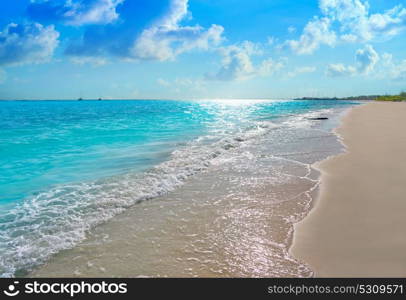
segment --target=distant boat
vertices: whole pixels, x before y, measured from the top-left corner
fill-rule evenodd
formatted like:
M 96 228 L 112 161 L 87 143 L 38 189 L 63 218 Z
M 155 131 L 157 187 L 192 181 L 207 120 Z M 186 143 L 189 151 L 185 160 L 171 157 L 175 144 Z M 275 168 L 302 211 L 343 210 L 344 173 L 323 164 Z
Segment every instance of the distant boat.
M 98 98 L 98 101 L 102 101 L 102 98 Z
M 81 97 L 77 100 L 79 101 L 83 101 L 83 98 Z

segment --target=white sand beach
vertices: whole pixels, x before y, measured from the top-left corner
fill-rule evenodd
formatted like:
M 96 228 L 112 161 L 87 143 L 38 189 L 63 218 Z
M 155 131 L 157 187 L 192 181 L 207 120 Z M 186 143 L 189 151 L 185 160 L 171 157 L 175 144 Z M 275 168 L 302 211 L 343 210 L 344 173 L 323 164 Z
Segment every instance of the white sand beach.
M 295 226 L 294 243 L 290 250 L 293 256 L 307 263 L 315 272 L 315 277 L 406 277 L 406 180 L 406 103 L 371 103 L 353 109 L 346 116 L 337 131 L 347 148 L 347 152 L 324 161 L 316 165 L 322 172 L 320 193 L 314 208 L 306 218 Z

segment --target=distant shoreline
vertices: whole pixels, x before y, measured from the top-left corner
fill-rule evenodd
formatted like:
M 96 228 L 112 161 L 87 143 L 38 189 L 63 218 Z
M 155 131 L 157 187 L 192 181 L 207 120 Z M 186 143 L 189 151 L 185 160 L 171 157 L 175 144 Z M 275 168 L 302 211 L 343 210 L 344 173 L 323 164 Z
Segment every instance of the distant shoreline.
M 394 95 L 363 95 L 359 96 L 343 97 L 340 98 L 336 97 L 331 98 L 327 97 L 328 98 L 308 97 L 297 98 L 293 100 L 336 100 L 357 101 L 390 101 L 395 102 L 406 101 L 406 92 L 401 92 L 400 94 Z
M 337 100 L 356 101 L 374 101 L 380 97 L 382 96 L 380 95 L 370 95 L 366 96 L 360 96 L 342 97 L 343 98 L 335 97 L 321 97 L 323 98 L 315 97 L 306 97 L 292 99 L 295 100 Z
M 78 100 L 80 99 L 0 99 L 0 102 L 15 102 L 22 101 L 20 102 L 37 101 L 55 101 L 78 102 L 92 102 L 115 101 L 204 101 L 227 100 L 249 100 L 247 101 L 258 100 L 262 101 L 266 100 L 289 101 L 295 100 L 296 101 L 312 101 L 316 100 L 325 101 L 337 100 L 356 101 L 372 101 L 376 100 L 379 96 L 371 96 L 368 98 L 362 98 L 365 96 L 356 96 L 358 97 L 337 98 L 335 97 L 331 98 L 327 97 L 319 98 L 315 97 L 289 98 L 205 98 L 199 99 L 195 98 L 187 99 L 163 99 L 159 98 L 155 99 L 153 98 L 149 98 L 141 99 L 143 98 L 127 99 L 100 99 L 102 100 L 90 98 Z

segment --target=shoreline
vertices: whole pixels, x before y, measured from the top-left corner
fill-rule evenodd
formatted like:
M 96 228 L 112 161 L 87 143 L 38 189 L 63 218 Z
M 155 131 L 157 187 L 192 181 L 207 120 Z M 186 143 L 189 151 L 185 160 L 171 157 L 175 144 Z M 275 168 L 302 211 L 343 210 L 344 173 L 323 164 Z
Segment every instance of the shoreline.
M 406 242 L 403 237 L 406 224 L 402 212 L 406 210 L 406 202 L 402 201 L 406 191 L 401 182 L 406 175 L 406 166 L 401 164 L 406 158 L 406 142 L 402 141 L 402 135 L 406 126 L 406 121 L 402 119 L 406 112 L 406 105 L 399 103 L 377 103 L 373 102 L 353 108 L 342 118 L 341 123 L 334 131 L 344 148 L 344 152 L 316 163 L 312 167 L 321 173 L 318 195 L 313 201 L 311 210 L 303 220 L 295 224 L 293 240 L 289 252 L 294 258 L 307 264 L 314 272 L 314 277 L 404 277 L 406 273 Z
M 344 110 L 328 111 L 330 121 L 308 124 L 299 128 L 287 126 L 271 131 L 262 138 L 253 140 L 235 151 L 231 156 L 221 157 L 211 165 L 209 169 L 192 177 L 172 192 L 129 208 L 125 212 L 92 230 L 84 241 L 71 249 L 59 252 L 42 265 L 30 272 L 29 277 L 92 277 L 96 276 L 129 277 L 139 276 L 154 277 L 309 277 L 313 274 L 308 267 L 292 258 L 288 253 L 293 237 L 293 224 L 307 215 L 317 192 L 319 172 L 311 167 L 314 162 L 340 152 L 341 146 L 336 135 L 331 132 Z

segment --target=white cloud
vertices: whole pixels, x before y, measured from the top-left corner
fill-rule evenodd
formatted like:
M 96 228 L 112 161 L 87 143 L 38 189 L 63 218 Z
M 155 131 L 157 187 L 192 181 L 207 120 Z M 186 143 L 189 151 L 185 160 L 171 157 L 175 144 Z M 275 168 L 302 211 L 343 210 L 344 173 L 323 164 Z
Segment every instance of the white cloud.
M 355 59 L 356 63 L 355 66 L 346 66 L 342 64 L 330 64 L 327 68 L 326 74 L 331 77 L 350 76 L 358 74 L 362 74 L 366 75 L 370 73 L 370 72 L 374 70 L 375 66 L 379 60 L 379 56 L 378 54 L 371 45 L 366 45 L 364 49 L 357 49 Z
M 49 21 L 59 21 L 69 25 L 78 26 L 92 24 L 108 24 L 113 22 L 119 18 L 119 15 L 116 10 L 117 6 L 124 2 L 126 0 L 62 0 L 58 1 L 44 0 L 31 0 L 31 3 L 28 7 L 28 13 L 32 19 L 49 19 Z
M 161 78 L 158 78 L 157 81 L 158 84 L 165 87 L 169 87 L 170 85 L 171 84 L 167 81 Z
M 355 74 L 356 74 L 356 69 L 352 66 L 346 66 L 342 64 L 331 64 L 327 66 L 326 74 L 327 76 L 332 77 L 351 76 Z
M 362 42 L 369 41 L 376 38 L 389 38 L 400 33 L 406 27 L 406 9 L 399 5 L 382 13 L 370 14 L 369 11 L 369 4 L 367 1 L 357 0 L 320 0 L 320 8 L 323 14 L 332 20 L 338 22 L 342 33 L 342 40 L 352 42 L 357 41 Z
M 344 34 L 340 36 L 340 39 L 344 42 L 349 43 L 353 43 L 357 42 L 358 38 L 356 35 L 352 34 Z
M 394 36 L 402 32 L 406 27 L 406 9 L 399 5 L 392 9 L 387 11 L 383 14 L 374 14 L 369 17 L 369 23 L 370 29 L 375 35 L 384 36 L 390 36 L 388 37 Z
M 116 10 L 118 5 L 124 2 L 124 0 L 100 0 L 81 2 L 76 2 L 69 0 L 67 2 L 71 9 L 64 14 L 67 19 L 67 23 L 73 25 L 78 26 L 88 24 L 107 24 L 112 22 L 116 20 L 119 16 Z
M 249 77 L 254 75 L 254 67 L 252 63 L 250 55 L 252 54 L 246 47 L 242 46 L 243 47 L 233 46 L 222 48 L 220 53 L 224 56 L 222 66 L 218 72 L 213 75 L 209 75 L 208 78 L 213 79 L 226 81 L 238 79 L 237 80 L 247 79 Z
M 405 59 L 401 61 L 396 61 L 394 62 L 392 54 L 386 53 L 385 52 L 382 56 L 383 67 L 380 71 L 380 73 L 382 77 L 382 79 L 386 79 L 389 78 L 395 80 L 406 80 L 406 59 Z
M 331 29 L 331 23 L 330 19 L 326 18 L 318 18 L 316 17 L 306 25 L 301 36 L 300 36 L 299 40 L 290 40 L 285 43 L 296 53 L 299 54 L 312 54 L 316 50 L 323 44 L 331 46 L 334 46 L 336 42 L 336 35 Z
M 300 67 L 296 68 L 292 71 L 287 73 L 287 76 L 291 78 L 295 77 L 301 74 L 308 73 L 312 73 L 316 71 L 316 67 L 313 67 L 308 66 L 304 67 Z
M 381 57 L 382 59 L 382 63 L 383 61 L 384 66 L 388 66 L 392 64 L 393 56 L 392 54 L 388 53 L 383 53 Z
M 393 66 L 390 72 L 390 76 L 392 79 L 399 80 L 406 80 L 406 60 L 404 60 L 398 63 L 399 64 L 393 65 Z
M 49 61 L 58 45 L 59 34 L 52 25 L 46 27 L 37 23 L 26 25 L 22 25 L 11 23 L 0 33 L 0 65 L 14 65 L 34 63 L 41 63 Z
M 369 2 L 361 0 L 319 0 L 319 7 L 321 12 L 321 16 L 316 16 L 308 22 L 298 40 L 289 40 L 285 42 L 296 54 L 311 54 L 322 45 L 335 46 L 338 41 L 347 43 L 364 42 L 387 39 L 399 34 L 406 29 L 406 10 L 401 4 L 381 13 L 370 14 Z
M 257 75 L 262 76 L 267 76 L 272 74 L 278 71 L 284 67 L 285 65 L 285 60 L 283 59 L 276 61 L 270 58 L 269 59 L 263 60 L 260 64 L 257 70 Z
M 172 0 L 169 12 L 162 18 L 153 25 L 142 32 L 140 37 L 136 40 L 131 52 L 134 59 L 147 59 L 164 61 L 167 60 L 172 60 L 179 54 L 195 49 L 207 50 L 213 45 L 218 45 L 222 40 L 223 27 L 218 25 L 213 25 L 206 30 L 200 26 L 181 26 L 180 23 L 188 14 L 188 0 Z
M 267 41 L 268 45 L 272 45 L 271 46 L 275 44 L 276 40 L 276 38 L 272 36 L 269 36 L 267 39 Z
M 373 70 L 375 66 L 379 59 L 379 55 L 377 53 L 373 48 L 371 45 L 366 45 L 365 49 L 361 49 L 357 50 L 356 55 L 356 60 L 357 68 L 358 72 L 365 74 L 367 74 Z
M 367 15 L 369 8 L 369 4 L 360 0 L 320 0 L 319 5 L 320 9 L 324 15 L 329 16 L 333 19 L 337 20 L 341 22 L 349 20 L 356 20 L 366 15 Z
M 222 65 L 219 71 L 215 73 L 206 74 L 206 78 L 210 80 L 228 81 L 235 80 L 243 80 L 251 78 L 255 76 L 267 76 L 282 68 L 284 64 L 282 61 L 275 61 L 271 59 L 266 59 L 257 65 L 254 65 L 252 61 L 252 57 L 264 54 L 258 45 L 248 41 L 246 41 L 238 45 L 233 45 L 221 48 L 220 52 L 223 57 Z

